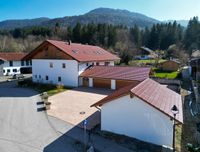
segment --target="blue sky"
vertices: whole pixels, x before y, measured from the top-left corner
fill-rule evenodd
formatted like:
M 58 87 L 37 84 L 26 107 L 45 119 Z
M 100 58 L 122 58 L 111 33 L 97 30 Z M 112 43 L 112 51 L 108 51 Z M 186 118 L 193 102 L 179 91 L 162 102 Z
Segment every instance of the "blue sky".
M 47 17 L 51 18 L 83 14 L 93 9 L 101 7 L 115 8 L 122 9 L 126 9 L 130 11 L 141 13 L 159 20 L 178 19 L 178 20 L 183 19 L 189 19 L 194 16 L 200 16 L 200 0 L 0 0 L 0 21 L 8 19 L 23 19 L 28 18 Z

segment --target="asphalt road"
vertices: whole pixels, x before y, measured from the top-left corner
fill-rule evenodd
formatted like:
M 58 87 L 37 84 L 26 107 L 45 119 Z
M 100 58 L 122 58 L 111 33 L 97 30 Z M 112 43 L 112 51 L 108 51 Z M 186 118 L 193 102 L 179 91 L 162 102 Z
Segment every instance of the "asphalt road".
M 45 112 L 38 112 L 36 103 L 41 100 L 38 94 L 31 89 L 17 88 L 14 81 L 7 83 L 1 83 L 0 86 L 0 152 L 44 152 L 42 151 L 49 152 L 67 152 L 67 151 L 71 152 L 76 151 L 73 146 L 74 140 L 67 138 L 62 138 L 58 132 L 52 127 L 48 120 L 47 116 Z M 50 147 L 51 143 L 57 143 L 52 145 Z

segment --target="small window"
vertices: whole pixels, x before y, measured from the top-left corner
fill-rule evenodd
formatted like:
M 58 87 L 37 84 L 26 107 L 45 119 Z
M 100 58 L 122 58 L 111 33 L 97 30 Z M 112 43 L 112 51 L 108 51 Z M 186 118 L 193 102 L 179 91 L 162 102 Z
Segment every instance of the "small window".
M 39 75 L 39 79 L 41 79 L 41 75 Z
M 86 66 L 89 66 L 89 63 L 86 63 Z
M 26 61 L 26 66 L 30 65 L 29 64 L 29 61 L 27 59 Z
M 105 62 L 105 66 L 108 66 L 110 63 L 111 62 Z
M 9 66 L 13 66 L 13 61 L 9 61 Z
M 97 62 L 96 65 L 99 66 L 99 62 Z
M 59 75 L 58 80 L 58 82 L 61 82 L 61 77 Z
M 53 68 L 53 63 L 51 61 L 50 66 L 50 68 Z
M 30 60 L 30 65 L 32 65 L 32 60 Z
M 37 75 L 35 75 L 36 80 L 37 79 Z
M 49 80 L 49 77 L 47 76 L 44 78 L 47 80 Z
M 5 73 L 5 70 L 3 70 L 3 73 Z
M 10 71 L 10 69 L 7 69 L 7 73 L 11 72 Z
M 24 61 L 21 61 L 21 66 L 24 66 Z
M 66 64 L 64 62 L 62 65 L 62 68 L 66 68 Z
M 17 72 L 17 69 L 13 69 L 13 72 Z

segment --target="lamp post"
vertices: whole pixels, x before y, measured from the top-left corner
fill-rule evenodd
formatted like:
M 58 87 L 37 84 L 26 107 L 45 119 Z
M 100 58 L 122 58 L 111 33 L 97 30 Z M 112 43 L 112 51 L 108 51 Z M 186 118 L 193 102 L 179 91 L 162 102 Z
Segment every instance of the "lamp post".
M 87 143 L 86 142 L 86 135 L 87 123 L 87 119 L 84 119 L 83 123 L 84 131 L 84 152 L 86 152 Z M 80 115 L 84 115 L 86 112 L 85 111 L 81 111 L 80 114 Z
M 180 113 L 179 112 L 179 111 L 176 105 L 173 105 L 172 109 L 171 107 L 171 112 L 172 112 L 174 117 L 173 118 L 173 152 L 175 152 L 175 124 L 176 126 L 175 122 L 176 114 Z

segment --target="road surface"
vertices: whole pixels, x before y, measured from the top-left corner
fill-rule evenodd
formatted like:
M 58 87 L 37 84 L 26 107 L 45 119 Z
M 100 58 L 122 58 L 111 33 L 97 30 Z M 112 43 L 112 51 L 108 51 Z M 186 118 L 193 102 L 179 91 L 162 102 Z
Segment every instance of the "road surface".
M 76 151 L 72 144 L 74 143 L 73 139 L 60 137 L 60 135 L 51 125 L 48 120 L 45 112 L 37 112 L 37 107 L 36 103 L 41 100 L 38 94 L 32 90 L 24 88 L 17 88 L 15 82 L 11 82 L 7 83 L 1 83 L 0 86 L 0 152 L 44 152 L 42 151 L 49 152 L 58 152 L 67 151 L 71 152 Z M 49 146 L 51 142 L 56 143 L 52 146 Z M 57 139 L 59 139 L 57 143 Z

